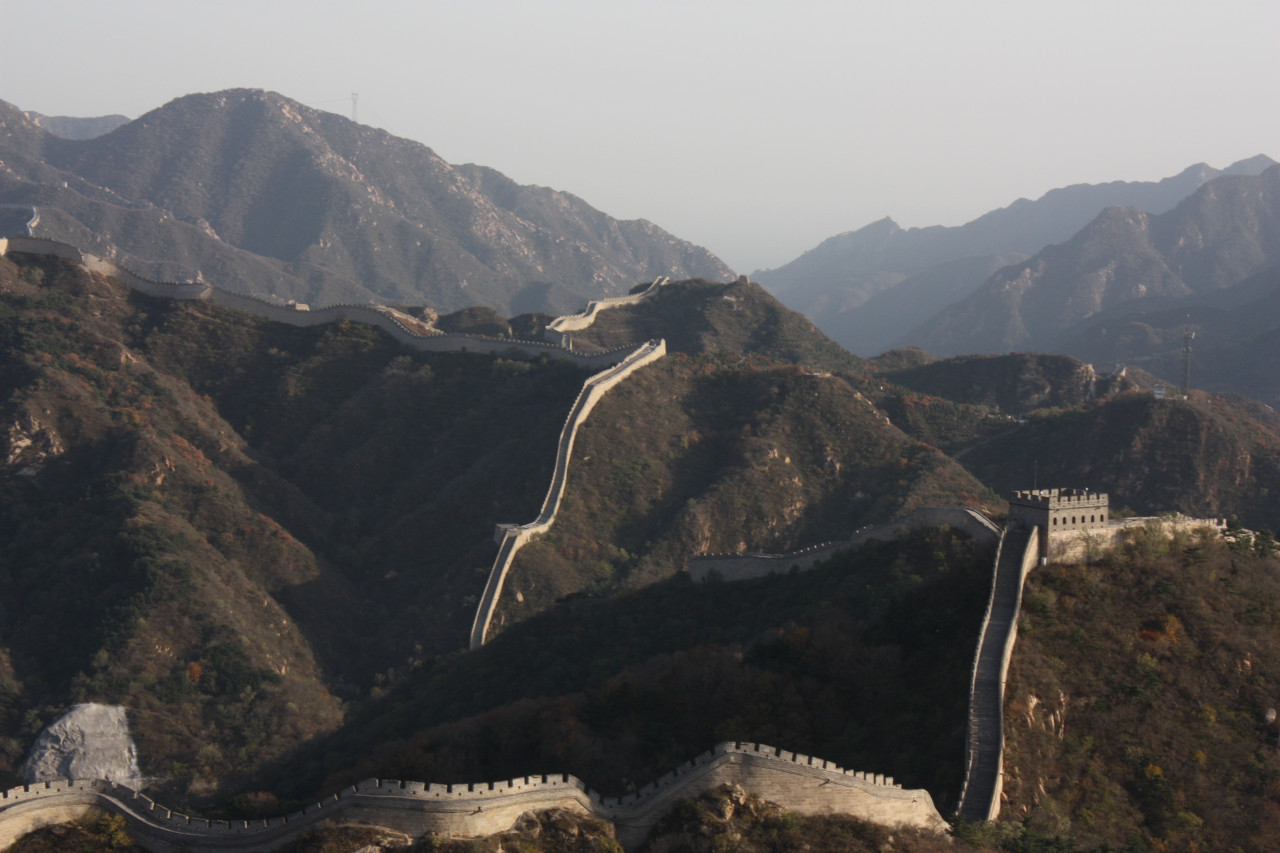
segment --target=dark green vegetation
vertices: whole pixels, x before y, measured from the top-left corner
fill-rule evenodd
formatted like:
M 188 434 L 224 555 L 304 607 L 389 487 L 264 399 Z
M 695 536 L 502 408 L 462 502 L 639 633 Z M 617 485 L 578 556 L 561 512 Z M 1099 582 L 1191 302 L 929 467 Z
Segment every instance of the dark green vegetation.
M 74 700 L 122 702 L 130 708 L 147 772 L 186 778 L 220 778 L 233 787 L 251 771 L 341 720 L 343 699 L 362 696 L 436 653 L 462 644 L 491 554 L 490 534 L 495 518 L 532 516 L 544 493 L 563 415 L 584 377 L 578 368 L 463 356 L 411 354 L 372 329 L 343 324 L 304 330 L 273 326 L 205 304 L 183 305 L 128 295 L 120 285 L 58 264 L 0 262 L 0 389 L 6 445 L 0 488 L 0 565 L 6 605 L 0 629 L 4 780 L 10 783 L 27 742 L 51 716 Z
M 734 584 L 691 584 L 682 577 L 615 599 L 579 599 L 510 628 L 480 651 L 429 665 L 409 684 L 366 712 L 287 772 L 311 781 L 329 773 L 321 789 L 326 790 L 372 775 L 454 781 L 509 778 L 532 773 L 571 772 L 610 796 L 641 786 L 725 739 L 778 744 L 855 769 L 892 773 L 906 787 L 928 787 L 944 813 L 960 788 L 969 669 L 987 594 L 992 552 L 945 530 L 841 554 L 816 571 Z
M 1112 506 L 1148 515 L 1176 510 L 1198 517 L 1238 516 L 1250 527 L 1276 529 L 1280 524 L 1280 419 L 1269 408 L 1245 399 L 1194 394 L 1191 400 L 1157 400 L 1147 394 L 1132 392 L 1083 408 L 1035 416 L 997 441 L 975 447 L 960 460 L 985 483 L 1000 491 L 1026 487 L 1036 470 L 1039 484 L 1075 483 L 1110 494 Z
M 64 240 L 96 254 L 121 257 L 135 271 L 159 280 L 202 272 L 204 279 L 231 290 L 247 289 L 315 304 L 342 302 L 427 303 L 444 312 L 482 303 L 508 313 L 575 310 L 586 298 L 620 294 L 637 281 L 659 275 L 729 278 L 731 271 L 707 251 L 677 239 L 647 221 L 617 221 L 570 194 L 519 184 L 484 166 L 452 166 L 424 146 L 263 91 L 242 89 L 181 97 L 99 137 L 83 140 L 55 138 L 13 106 L 0 101 L 0 157 L 7 167 L 0 179 L 0 201 L 39 205 L 43 211 L 36 235 Z
M 889 354 L 878 374 L 893 383 L 918 392 L 1018 416 L 1035 410 L 1072 408 L 1122 391 L 1136 389 L 1139 384 L 1124 376 L 1099 377 L 1092 368 L 1069 356 L 1032 353 L 1016 353 L 1005 356 L 964 356 L 901 366 L 896 365 L 908 355 L 904 351 L 900 360 Z
M 568 364 L 406 351 L 374 329 L 346 323 L 308 329 L 278 326 L 203 303 L 181 304 L 133 295 L 117 283 L 61 263 L 18 256 L 0 263 L 0 411 L 5 445 L 0 480 L 0 577 L 8 603 L 0 620 L 0 770 L 9 784 L 30 738 L 69 702 L 90 700 L 126 704 L 134 722 L 145 772 L 176 778 L 169 798 L 236 792 L 303 743 L 339 725 L 349 707 L 442 666 L 463 643 L 493 555 L 493 524 L 532 519 L 545 493 L 562 420 L 586 373 Z M 952 502 L 983 491 L 959 466 L 888 425 L 846 379 L 758 357 L 722 356 L 717 352 L 674 354 L 607 396 L 580 439 L 559 551 L 542 542 L 515 574 L 513 620 L 554 608 L 560 595 L 623 592 L 679 574 L 689 554 L 706 547 L 789 547 L 839 535 L 923 502 Z M 665 754 L 701 752 L 712 744 L 701 732 Z M 454 318 L 487 323 L 484 310 Z M 723 336 L 749 334 L 722 324 Z
M 1011 673 L 1007 710 L 1006 818 L 1072 839 L 1069 850 L 1280 850 L 1280 757 L 1273 715 L 1280 681 L 1280 560 L 1256 553 L 1273 549 L 1210 538 L 1139 533 L 1130 543 L 1087 567 L 1050 567 L 1029 577 Z
M 752 285 L 676 284 L 594 332 L 597 347 L 617 346 L 672 328 L 671 354 L 613 389 L 580 432 L 560 521 L 521 555 L 509 579 L 496 640 L 476 653 L 460 652 L 493 555 L 492 524 L 532 520 L 544 495 L 563 418 L 586 373 L 568 364 L 410 351 L 356 323 L 296 330 L 209 306 L 153 300 L 61 263 L 19 257 L 0 261 L 0 692 L 0 782 L 11 783 L 30 737 L 73 700 L 121 702 L 130 709 L 145 772 L 174 776 L 167 803 L 219 803 L 223 815 L 279 811 L 367 775 L 453 783 L 570 771 L 605 793 L 625 793 L 725 739 L 771 743 L 927 788 L 945 814 L 959 791 L 969 668 L 988 590 L 991 557 L 944 530 L 843 555 L 817 571 L 739 584 L 690 585 L 680 570 L 697 550 L 786 550 L 838 537 L 924 504 L 999 504 L 989 488 L 1025 487 L 1037 466 L 1041 484 L 1093 486 L 1134 509 L 1237 515 L 1256 528 L 1276 527 L 1277 417 L 1265 407 L 1239 399 L 1158 400 L 1094 381 L 1070 358 L 1019 356 L 937 362 L 905 352 L 869 364 L 844 354 Z M 1137 830 L 1104 838 L 1080 811 L 1069 825 L 1034 810 L 996 827 L 964 827 L 965 836 L 1009 853 L 1168 837 L 1200 817 L 1205 839 L 1250 838 L 1245 817 L 1219 832 L 1184 781 L 1162 813 L 1145 800 L 1117 812 Z M 1258 557 L 1205 543 L 1181 560 L 1163 556 L 1170 570 L 1237 561 L 1241 600 L 1201 596 L 1223 620 L 1196 641 L 1200 659 L 1239 658 L 1232 625 L 1266 627 L 1271 598 Z M 852 843 L 874 829 L 805 823 L 764 813 L 757 826 L 728 829 L 755 845 Z M 1196 623 L 1186 602 L 1138 618 L 1142 632 Z M 1075 629 L 1053 596 L 1029 595 L 1024 640 L 1047 614 Z M 521 325 L 483 309 L 458 312 L 444 321 L 497 332 Z M 1094 773 L 1126 791 L 1131 768 L 1099 749 Z M 1233 763 L 1248 731 L 1218 724 Z M 1239 789 L 1207 749 L 1205 778 Z M 554 831 L 529 827 L 520 843 L 550 845 Z M 1102 673 L 1118 666 L 1109 656 L 1084 668 Z M 1145 589 L 1138 568 L 1117 582 Z M 1020 426 L 1003 407 L 1035 412 Z M 1013 748 L 1025 781 L 1035 766 Z M 1058 695 L 1036 686 L 1039 703 Z

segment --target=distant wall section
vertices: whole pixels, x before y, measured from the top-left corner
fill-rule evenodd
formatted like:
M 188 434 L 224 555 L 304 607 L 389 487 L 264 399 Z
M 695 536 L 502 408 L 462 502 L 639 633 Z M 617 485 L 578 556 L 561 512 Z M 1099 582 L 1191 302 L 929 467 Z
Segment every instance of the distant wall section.
M 715 579 L 726 581 L 739 581 L 797 570 L 805 571 L 843 551 L 876 539 L 884 541 L 899 538 L 916 529 L 946 525 L 958 530 L 981 542 L 995 543 L 1000 537 L 1000 529 L 979 512 L 965 507 L 945 506 L 919 508 L 893 522 L 859 529 L 846 540 L 825 543 L 787 554 L 702 554 L 689 559 L 689 574 L 692 581 L 699 582 Z
M 346 320 L 377 326 L 405 345 L 424 351 L 456 351 L 495 355 L 516 354 L 532 357 L 542 356 L 570 361 L 588 368 L 597 368 L 619 363 L 638 348 L 631 346 L 585 356 L 553 343 L 460 334 L 422 334 L 401 321 L 388 309 L 374 304 L 339 304 L 313 310 L 297 304 L 282 304 L 251 295 L 229 291 L 198 281 L 156 281 L 139 275 L 109 260 L 87 253 L 72 245 L 43 238 L 16 236 L 0 242 L 0 255 L 17 252 L 57 257 L 82 266 L 91 271 L 116 278 L 136 290 L 149 296 L 182 300 L 205 300 L 272 321 L 297 326 L 310 326 Z
M 669 277 L 657 277 L 645 290 L 635 294 L 590 301 L 584 309 L 576 314 L 561 316 L 547 324 L 543 333 L 544 339 L 550 342 L 567 348 L 571 347 L 571 337 L 569 333 L 587 328 L 594 323 L 600 312 L 613 308 L 636 304 L 653 296 L 670 281 Z

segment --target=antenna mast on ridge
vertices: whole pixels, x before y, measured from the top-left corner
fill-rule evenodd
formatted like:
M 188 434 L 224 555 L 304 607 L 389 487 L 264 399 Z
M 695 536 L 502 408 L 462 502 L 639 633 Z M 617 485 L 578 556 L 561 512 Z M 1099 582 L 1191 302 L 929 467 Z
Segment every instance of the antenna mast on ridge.
M 358 123 L 357 104 L 359 95 L 356 91 L 351 94 L 352 112 L 352 116 L 351 114 L 352 121 Z
M 1183 342 L 1182 353 L 1183 357 L 1182 370 L 1182 384 L 1181 391 L 1183 399 L 1187 399 L 1189 394 L 1190 364 L 1192 347 L 1191 343 L 1194 338 L 1195 333 L 1190 322 L 1190 316 L 1188 313 L 1183 332 Z

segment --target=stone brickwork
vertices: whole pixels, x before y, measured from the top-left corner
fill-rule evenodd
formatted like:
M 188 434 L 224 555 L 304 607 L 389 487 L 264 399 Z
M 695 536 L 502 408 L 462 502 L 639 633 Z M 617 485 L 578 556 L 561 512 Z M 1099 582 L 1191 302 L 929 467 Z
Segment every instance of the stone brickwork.
M 131 788 L 101 780 L 40 783 L 0 793 L 0 849 L 36 828 L 77 818 L 94 807 L 122 815 L 141 846 L 153 853 L 190 852 L 229 850 L 270 851 L 289 843 L 304 832 L 322 825 L 357 824 L 381 826 L 418 837 L 434 834 L 468 837 L 508 831 L 523 813 L 560 807 L 613 822 L 624 846 L 631 851 L 641 845 L 653 826 L 678 800 L 700 796 L 724 784 L 734 784 L 801 814 L 847 814 L 890 826 L 903 825 L 945 833 L 946 826 L 925 790 L 905 790 L 887 776 L 847 770 L 820 759 L 750 743 L 722 743 L 634 794 L 621 798 L 603 798 L 587 789 L 581 781 L 567 774 L 521 777 L 500 782 L 450 785 L 371 779 L 359 783 L 290 815 L 258 820 L 206 820 L 173 812 Z
M 1095 493 L 1077 489 L 1041 489 L 1014 491 L 1009 498 L 1010 507 L 1009 520 L 1013 526 L 1037 527 L 1050 536 L 1060 532 L 1079 530 L 1101 529 L 1107 525 L 1109 514 L 1109 501 L 1107 493 Z

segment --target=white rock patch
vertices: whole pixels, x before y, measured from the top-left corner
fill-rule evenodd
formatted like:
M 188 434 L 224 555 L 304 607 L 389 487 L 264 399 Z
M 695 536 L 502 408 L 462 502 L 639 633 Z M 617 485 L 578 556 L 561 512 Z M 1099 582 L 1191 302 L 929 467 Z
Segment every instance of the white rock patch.
M 89 703 L 76 705 L 46 728 L 37 738 L 24 765 L 24 779 L 28 784 L 59 779 L 101 779 L 121 783 L 137 783 L 140 778 L 135 745 L 130 735 L 124 707 Z

